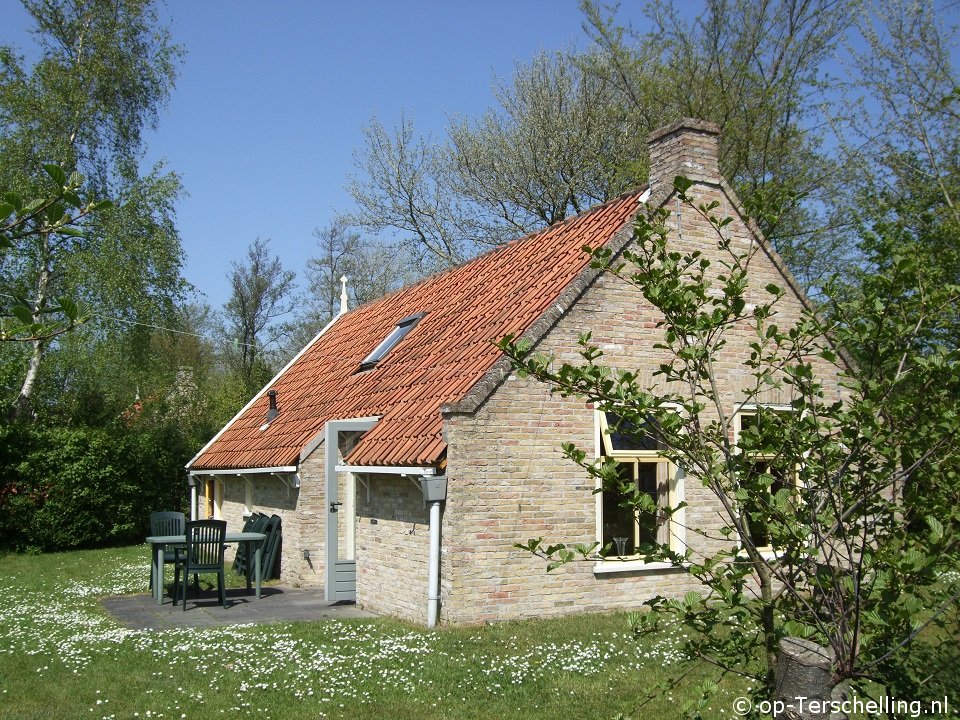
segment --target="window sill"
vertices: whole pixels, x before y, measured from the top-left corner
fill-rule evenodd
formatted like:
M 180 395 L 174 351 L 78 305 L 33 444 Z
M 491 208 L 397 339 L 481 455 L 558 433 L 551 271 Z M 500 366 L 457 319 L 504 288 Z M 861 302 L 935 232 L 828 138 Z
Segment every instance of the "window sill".
M 782 552 L 773 549 L 769 547 L 763 548 L 758 548 L 758 553 L 760 554 L 761 558 L 767 561 L 779 560 L 782 555 Z M 741 549 L 737 554 L 737 559 L 749 560 L 749 557 L 746 552 Z
M 594 575 L 634 572 L 656 572 L 668 570 L 677 570 L 686 566 L 684 565 L 679 567 L 669 562 L 646 562 L 642 560 L 626 560 L 609 559 L 596 562 L 593 569 Z

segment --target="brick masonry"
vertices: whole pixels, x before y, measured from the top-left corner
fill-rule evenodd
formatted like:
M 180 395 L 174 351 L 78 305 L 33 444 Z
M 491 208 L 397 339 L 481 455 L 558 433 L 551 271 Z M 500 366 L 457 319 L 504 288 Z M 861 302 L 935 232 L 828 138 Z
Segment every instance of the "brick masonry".
M 542 561 L 512 546 L 540 536 L 552 542 L 591 543 L 598 539 L 597 510 L 593 481 L 561 455 L 560 443 L 571 440 L 593 458 L 598 436 L 593 409 L 579 400 L 553 396 L 539 383 L 510 374 L 474 413 L 449 413 L 446 424 L 449 494 L 444 515 L 443 603 L 442 620 L 451 623 L 470 623 L 634 607 L 657 594 L 677 596 L 697 587 L 682 571 L 665 569 L 595 574 L 593 561 L 574 562 L 548 574 Z M 534 349 L 555 356 L 557 362 L 580 363 L 577 340 L 581 332 L 592 331 L 594 344 L 604 350 L 605 365 L 638 371 L 642 383 L 653 383 L 653 372 L 668 356 L 653 346 L 659 340 L 658 314 L 646 304 L 639 292 L 609 274 L 596 279 Z M 736 216 L 738 202 L 718 176 L 716 130 L 707 124 L 695 124 L 691 131 L 679 125 L 654 136 L 651 196 L 667 202 L 674 175 L 682 174 L 701 181 L 689 190 L 699 203 L 720 202 L 717 214 Z M 720 386 L 731 412 L 744 397 L 751 378 L 742 361 L 749 357 L 753 328 L 736 328 L 716 364 Z M 678 249 L 697 247 L 716 257 L 716 231 L 695 211 L 683 207 L 680 217 L 670 217 L 670 240 Z M 719 501 L 693 476 L 684 481 L 686 524 L 705 530 L 721 525 Z M 751 265 L 751 300 L 766 301 L 765 285 L 793 286 L 774 252 L 761 249 Z M 779 304 L 775 321 L 783 328 L 796 323 L 804 306 L 800 297 L 789 292 Z M 729 228 L 735 250 L 747 250 L 757 242 L 751 229 L 738 217 Z M 819 362 L 818 371 L 830 394 L 839 395 L 837 368 Z M 710 551 L 702 538 L 688 531 L 686 539 L 695 552 Z M 773 390 L 758 400 L 777 405 L 790 399 Z

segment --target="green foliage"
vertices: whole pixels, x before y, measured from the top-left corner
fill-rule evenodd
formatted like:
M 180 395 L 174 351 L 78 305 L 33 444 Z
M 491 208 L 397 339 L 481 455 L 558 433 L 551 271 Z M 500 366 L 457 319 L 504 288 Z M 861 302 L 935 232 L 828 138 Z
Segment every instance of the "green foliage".
M 45 551 L 120 544 L 141 540 L 148 525 L 149 513 L 159 508 L 170 509 L 185 507 L 186 487 L 182 466 L 183 441 L 170 432 L 169 428 L 145 432 L 130 432 L 128 428 L 119 427 L 108 430 L 93 428 L 44 428 L 16 424 L 0 426 L 0 470 L 3 474 L 0 489 L 0 546 L 7 549 Z
M 153 125 L 172 88 L 179 49 L 170 43 L 167 31 L 159 25 L 152 0 L 120 0 L 116 3 L 25 0 L 24 6 L 35 22 L 36 59 L 30 66 L 11 47 L 0 50 L 0 186 L 21 198 L 45 198 L 41 207 L 23 200 L 21 214 L 42 209 L 43 217 L 32 215 L 21 232 L 6 234 L 15 247 L 0 260 L 0 292 L 31 312 L 17 312 L 16 339 L 30 340 L 31 350 L 21 370 L 21 383 L 11 399 L 10 417 L 30 421 L 45 410 L 34 400 L 38 393 L 55 394 L 45 367 L 49 358 L 75 348 L 77 365 L 94 349 L 79 346 L 79 336 L 67 345 L 52 337 L 90 317 L 118 317 L 125 321 L 158 324 L 172 316 L 173 305 L 185 290 L 180 274 L 182 251 L 173 221 L 173 202 L 181 190 L 178 177 L 159 168 L 141 177 L 142 130 Z M 89 195 L 114 199 L 112 206 L 98 206 L 95 214 L 84 217 L 94 207 L 78 198 L 79 176 L 62 168 L 74 168 L 85 176 Z M 99 342 L 111 334 L 124 344 L 126 328 L 102 327 L 81 336 Z M 0 347 L 5 361 L 21 352 Z M 51 179 L 57 188 L 55 201 L 48 188 Z
M 69 177 L 59 165 L 45 163 L 43 170 L 54 185 L 45 196 L 27 202 L 16 192 L 0 192 L 0 250 L 11 249 L 24 240 L 43 238 L 45 244 L 58 244 L 58 238 L 66 242 L 85 236 L 79 223 L 89 214 L 109 208 L 111 204 L 108 200 L 92 201 L 81 199 L 80 192 L 85 180 L 78 172 L 72 172 Z M 31 342 L 50 339 L 70 330 L 89 319 L 91 309 L 71 298 L 62 296 L 54 302 L 48 302 L 46 296 L 42 295 L 35 301 L 15 297 L 7 312 L 0 313 L 0 342 Z
M 520 370 L 549 384 L 555 392 L 587 399 L 601 409 L 616 409 L 624 432 L 641 427 L 656 437 L 666 456 L 716 497 L 723 525 L 714 531 L 689 526 L 686 533 L 700 539 L 681 553 L 660 545 L 639 549 L 642 559 L 672 563 L 702 582 L 706 593 L 678 599 L 656 598 L 647 604 L 690 629 L 689 654 L 719 667 L 752 677 L 760 697 L 770 697 L 779 641 L 786 635 L 809 637 L 835 651 L 834 679 L 851 681 L 862 694 L 879 684 L 900 697 L 929 697 L 930 658 L 950 645 L 919 637 L 956 638 L 957 627 L 950 620 L 960 593 L 955 581 L 944 580 L 960 566 L 960 359 L 953 332 L 960 286 L 926 274 L 926 256 L 894 242 L 877 241 L 865 247 L 871 263 L 844 292 L 834 292 L 822 315 L 807 309 L 793 324 L 777 317 L 785 291 L 772 283 L 762 290 L 750 286 L 749 264 L 758 249 L 736 252 L 725 231 L 729 220 L 715 215 L 716 204 L 698 204 L 692 183 L 679 177 L 674 186 L 678 198 L 715 228 L 712 251 L 672 249 L 662 207 L 637 218 L 633 244 L 616 258 L 604 247 L 593 251 L 593 266 L 621 278 L 661 313 L 659 347 L 665 355 L 649 387 L 632 371 L 604 366 L 604 354 L 587 333 L 580 340 L 580 364 L 560 363 L 506 339 L 499 344 Z M 749 351 L 737 360 L 749 375 L 736 396 L 726 387 L 714 364 L 731 346 L 731 335 L 750 335 Z M 593 555 L 593 550 L 532 540 L 522 547 L 556 565 Z M 565 454 L 606 488 L 616 488 L 616 469 L 567 444 Z M 741 404 L 758 405 L 754 420 L 733 443 L 733 412 Z M 789 411 L 766 408 L 761 400 L 772 388 L 788 400 Z M 773 492 L 774 470 L 796 476 L 796 483 Z M 821 384 L 836 374 L 840 393 Z M 639 512 L 650 509 L 637 497 L 628 503 Z

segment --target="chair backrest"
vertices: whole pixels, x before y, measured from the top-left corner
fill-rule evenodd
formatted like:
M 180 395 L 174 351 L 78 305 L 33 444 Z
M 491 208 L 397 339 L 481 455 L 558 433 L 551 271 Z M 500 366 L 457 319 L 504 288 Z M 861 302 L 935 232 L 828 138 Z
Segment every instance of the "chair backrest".
M 281 517 L 275 514 L 271 516 L 270 521 L 265 531 L 267 535 L 262 553 L 263 563 L 263 579 L 269 579 L 273 577 L 276 564 L 277 553 L 281 537 Z
M 270 520 L 269 516 L 258 512 L 254 512 L 246 520 L 243 527 L 243 532 L 266 532 L 266 528 Z M 233 570 L 239 574 L 244 574 L 247 570 L 246 543 L 241 543 L 238 547 L 234 559 Z
M 226 521 L 220 520 L 198 520 L 185 523 L 187 562 L 187 573 L 195 571 L 214 570 L 223 568 L 225 545 Z
M 264 533 L 270 519 L 267 515 L 258 513 L 253 518 L 253 522 L 251 523 L 250 532 L 255 532 Z
M 253 527 L 259 520 L 262 514 L 258 512 L 253 512 L 252 514 L 246 517 L 242 530 L 244 532 L 253 532 Z
M 151 513 L 150 520 L 151 535 L 156 536 L 184 535 L 185 515 L 181 512 L 175 512 L 164 511 Z

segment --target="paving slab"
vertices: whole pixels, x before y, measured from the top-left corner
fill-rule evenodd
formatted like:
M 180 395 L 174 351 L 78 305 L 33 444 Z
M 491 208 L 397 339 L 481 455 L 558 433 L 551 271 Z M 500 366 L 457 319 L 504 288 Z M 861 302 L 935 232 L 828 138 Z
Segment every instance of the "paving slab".
M 157 605 L 151 594 L 117 596 L 101 598 L 101 602 L 106 611 L 125 627 L 132 629 L 148 630 L 153 629 L 159 630 L 175 627 L 212 627 L 251 623 L 255 624 L 300 621 L 316 621 L 328 619 L 371 618 L 376 616 L 358 608 L 352 603 L 332 603 L 325 600 L 323 589 L 308 589 L 279 586 L 263 587 L 260 599 L 240 588 L 226 590 L 226 607 L 220 606 L 216 590 L 190 591 L 185 612 L 180 604 L 174 606 L 169 595 L 164 596 L 162 605 Z

